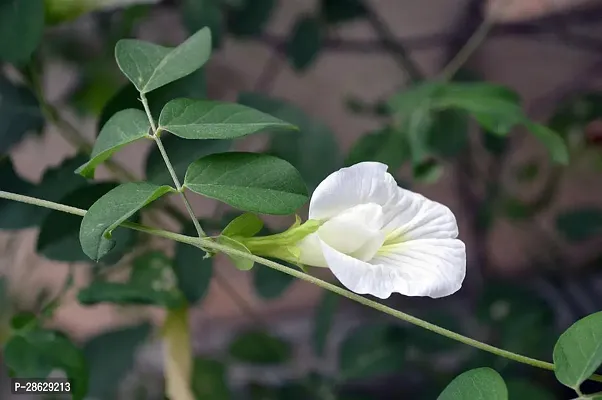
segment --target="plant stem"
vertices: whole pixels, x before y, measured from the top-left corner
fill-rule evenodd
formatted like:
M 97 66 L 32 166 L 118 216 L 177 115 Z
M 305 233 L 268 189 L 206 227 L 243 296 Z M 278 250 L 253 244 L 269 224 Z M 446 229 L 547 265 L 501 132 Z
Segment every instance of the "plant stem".
M 205 248 L 225 253 L 233 256 L 245 258 L 313 284 L 366 306 L 435 333 L 478 349 L 521 363 L 548 370 L 554 370 L 554 364 L 501 349 L 462 335 L 384 305 L 312 276 L 275 262 L 222 245 L 209 238 L 197 238 L 125 221 L 121 226 L 127 228 L 173 240 L 198 247 Z M 0 191 L 0 198 L 21 202 L 81 216 L 86 215 L 86 210 L 81 209 L 53 202 L 13 193 Z M 594 374 L 588 379 L 598 382 L 602 382 L 602 376 Z
M 203 237 L 206 236 L 187 198 L 183 188 L 171 163 L 160 138 L 160 131 L 157 127 L 149 107 L 148 102 L 144 93 L 140 93 L 142 98 L 140 98 L 152 129 L 152 136 L 157 146 L 179 194 L 191 218 L 199 237 Z

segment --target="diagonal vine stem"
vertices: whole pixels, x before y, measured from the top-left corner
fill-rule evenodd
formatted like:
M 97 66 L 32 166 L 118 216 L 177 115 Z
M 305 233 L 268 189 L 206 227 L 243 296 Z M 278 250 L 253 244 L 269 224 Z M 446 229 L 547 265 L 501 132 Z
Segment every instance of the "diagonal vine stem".
M 548 362 L 528 357 L 499 348 L 457 333 L 428 322 L 401 311 L 396 310 L 305 273 L 264 258 L 243 252 L 218 243 L 209 238 L 192 237 L 139 224 L 124 221 L 120 226 L 198 247 L 225 253 L 232 256 L 245 258 L 313 284 L 366 306 L 440 335 L 459 342 L 504 358 L 535 367 L 548 370 L 554 370 L 554 365 Z M 81 216 L 86 214 L 86 210 L 32 197 L 4 191 L 0 191 L 0 198 L 21 202 Z M 593 374 L 588 380 L 602 382 L 602 375 Z

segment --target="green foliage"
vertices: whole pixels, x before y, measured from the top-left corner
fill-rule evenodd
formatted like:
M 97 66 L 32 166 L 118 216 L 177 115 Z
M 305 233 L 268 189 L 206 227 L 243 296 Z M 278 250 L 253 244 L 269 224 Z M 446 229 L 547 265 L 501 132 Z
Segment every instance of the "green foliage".
M 46 378 L 53 369 L 59 369 L 65 372 L 67 376 L 72 382 L 73 399 L 80 400 L 86 395 L 88 383 L 88 369 L 83 354 L 68 337 L 57 331 L 46 330 L 36 327 L 32 327 L 29 329 L 17 330 L 4 346 L 4 361 L 14 376 L 24 378 Z
M 429 153 L 426 142 L 428 136 L 424 133 L 431 129 L 434 123 L 433 112 L 443 110 L 460 110 L 468 113 L 487 131 L 500 135 L 506 135 L 514 126 L 523 125 L 548 149 L 553 161 L 562 164 L 568 164 L 568 151 L 564 142 L 558 135 L 548 128 L 532 122 L 527 119 L 522 110 L 519 97 L 512 91 L 504 87 L 487 83 L 477 82 L 428 82 L 418 84 L 393 96 L 389 102 L 389 106 L 392 112 L 403 118 L 403 130 L 407 136 L 412 153 L 413 163 L 420 163 Z
M 34 186 L 18 177 L 15 173 L 9 158 L 0 162 L 0 169 L 4 173 L 0 174 L 1 189 L 15 191 L 32 197 L 41 198 L 51 201 L 58 201 L 69 192 L 86 185 L 86 181 L 80 176 L 76 175 L 72 172 L 87 159 L 81 155 L 77 155 L 63 161 L 60 165 L 46 169 L 40 183 Z M 0 202 L 0 212 L 2 216 L 0 220 L 0 229 L 20 229 L 39 225 L 50 212 L 49 209 L 39 207 L 33 208 L 23 203 L 11 202 Z
M 192 389 L 197 399 L 216 400 L 228 400 L 232 398 L 230 390 L 227 384 L 226 368 L 224 364 L 216 360 L 200 358 L 195 358 L 194 361 L 192 376 Z
M 243 363 L 262 365 L 273 365 L 282 364 L 288 362 L 291 356 L 292 352 L 290 344 L 277 337 L 262 331 L 248 331 L 240 334 L 232 341 L 229 348 L 229 352 L 232 358 Z
M 125 283 L 96 280 L 78 293 L 78 299 L 82 304 L 91 305 L 106 302 L 117 304 L 130 304 L 153 305 L 171 308 L 177 308 L 183 305 L 184 297 L 177 288 L 173 274 L 171 262 L 166 256 L 159 252 L 150 252 L 137 258 L 134 262 L 129 280 Z
M 602 233 L 602 209 L 589 207 L 564 211 L 556 217 L 556 229 L 569 241 L 573 243 L 579 243 L 596 237 Z
M 284 215 L 292 213 L 307 201 L 307 189 L 298 171 L 285 161 L 272 156 L 253 153 L 242 153 L 232 152 L 206 156 L 191 164 L 187 171 L 184 186 L 194 192 L 223 202 L 241 210 L 265 214 L 275 214 Z
M 25 64 L 30 58 L 32 54 L 36 49 L 42 38 L 44 26 L 44 0 L 30 0 L 26 1 L 16 0 L 2 0 L 0 3 L 0 36 L 2 39 L 0 42 L 0 60 L 6 61 L 15 64 Z
M 144 112 L 134 109 L 127 109 L 117 113 L 104 125 L 97 138 L 89 161 L 76 170 L 76 172 L 87 178 L 94 178 L 95 168 L 108 159 L 116 152 L 127 145 L 145 137 L 149 136 L 150 125 L 149 121 Z
M 344 381 L 348 380 L 365 379 L 386 375 L 393 374 L 402 370 L 405 363 L 405 353 L 407 348 L 406 333 L 403 329 L 397 326 L 380 324 L 381 325 L 365 325 L 355 329 L 342 342 L 339 349 L 339 359 L 340 379 Z
M 181 182 L 184 178 L 186 170 L 191 163 L 204 156 L 229 150 L 232 145 L 231 140 L 213 140 L 209 139 L 192 143 L 174 136 L 166 136 L 162 135 L 161 139 L 166 152 L 170 157 L 171 162 L 175 172 Z M 147 157 L 145 169 L 146 179 L 150 182 L 160 185 L 168 185 L 173 184 L 172 178 L 164 163 L 164 161 L 157 146 L 153 146 Z
M 239 104 L 186 99 L 175 99 L 166 104 L 161 113 L 159 120 L 159 129 L 168 131 L 180 137 L 187 139 L 228 139 L 237 138 L 268 129 L 296 129 L 292 125 L 269 115 Z
M 147 94 L 147 98 L 150 110 L 153 115 L 158 115 L 166 104 L 173 99 L 181 97 L 197 99 L 204 99 L 206 95 L 207 86 L 204 68 L 200 68 L 183 78 L 165 85 Z M 98 123 L 97 127 L 98 132 L 110 118 L 119 111 L 131 108 L 143 110 L 143 106 L 139 99 L 140 94 L 134 85 L 129 84 L 124 86 L 116 93 L 112 97 L 103 108 Z
M 160 186 L 144 182 L 123 184 L 108 192 L 92 205 L 82 220 L 79 235 L 81 245 L 85 254 L 93 260 L 99 260 L 115 247 L 116 241 L 112 237 L 113 230 L 145 206 L 174 189 L 168 186 Z
M 234 255 L 228 253 L 228 257 L 233 263 L 236 268 L 242 271 L 247 271 L 252 269 L 254 265 L 253 261 L 247 258 Z M 250 255 L 252 254 L 247 247 L 238 241 L 226 236 L 221 236 L 217 239 L 221 244 L 225 245 L 231 248 Z
M 118 388 L 124 377 L 133 368 L 137 349 L 147 338 L 152 330 L 149 324 L 140 325 L 127 327 L 101 333 L 87 341 L 83 347 L 83 353 L 89 367 L 89 374 L 90 378 L 88 396 L 101 400 L 112 400 L 116 398 Z
M 194 33 L 204 27 L 208 27 L 211 32 L 213 48 L 218 48 L 222 41 L 223 32 L 222 23 L 223 18 L 220 0 L 184 0 L 181 11 L 183 22 L 189 33 Z
M 557 378 L 562 384 L 577 390 L 584 381 L 593 374 L 602 363 L 602 339 L 600 335 L 602 331 L 602 312 L 597 312 L 586 317 L 576 322 L 563 333 L 559 338 L 554 348 L 553 354 L 554 366 L 554 371 Z
M 262 229 L 264 225 L 262 220 L 256 215 L 252 213 L 244 213 L 232 220 L 222 231 L 221 235 L 226 236 L 233 238 L 238 236 L 243 237 L 250 237 L 254 236 L 259 233 Z
M 348 166 L 361 162 L 368 161 L 374 161 L 381 162 L 389 166 L 389 170 L 393 172 L 399 169 L 409 157 L 407 149 L 406 140 L 404 136 L 389 126 L 379 131 L 362 135 L 354 144 L 349 152 L 345 161 L 345 165 Z
M 138 40 L 130 39 L 123 39 L 118 42 L 115 49 L 115 56 L 120 69 L 136 87 L 142 93 L 146 93 L 186 76 L 203 66 L 211 54 L 211 34 L 209 28 L 203 28 L 177 47 L 169 48 Z
M 9 151 L 13 145 L 19 142 L 27 132 L 37 132 L 41 131 L 44 125 L 44 119 L 38 102 L 33 93 L 27 88 L 13 83 L 0 74 L 0 117 L 0 154 L 3 154 Z M 0 33 L 4 43 L 5 36 Z M 3 28 L 0 21 L 0 30 Z M 2 11 L 0 6 L 0 16 Z M 0 44 L 0 54 L 2 45 Z
M 528 400 L 552 400 L 556 399 L 556 396 L 540 386 L 525 379 L 511 379 L 506 382 L 510 400 L 518 399 L 519 400 L 523 399 Z
M 502 377 L 496 372 L 489 368 L 480 368 L 465 372 L 454 379 L 446 388 L 436 400 L 508 400 L 508 391 Z
M 317 57 L 321 49 L 324 32 L 319 20 L 315 17 L 310 15 L 304 15 L 298 19 L 294 26 L 290 39 L 287 46 L 287 55 L 294 68 L 301 71 L 307 68 Z
M 276 135 L 272 136 L 269 147 L 269 153 L 290 162 L 300 173 L 310 190 L 312 190 L 328 175 L 342 166 L 342 158 L 333 133 L 330 128 L 320 121 L 309 117 L 300 109 L 286 102 L 259 94 L 243 92 L 239 94 L 238 102 L 245 105 L 252 107 L 297 126 L 300 131 L 289 135 Z
M 235 8 L 229 13 L 228 24 L 228 31 L 234 35 L 242 37 L 258 35 L 262 32 L 272 13 L 276 5 L 276 0 L 245 0 L 240 7 Z
M 51 260 L 70 262 L 89 262 L 90 258 L 83 252 L 79 242 L 79 234 L 81 222 L 81 217 L 52 210 L 43 221 L 38 235 L 36 249 L 38 253 Z M 68 194 L 60 200 L 60 203 L 83 209 L 88 209 L 100 198 L 118 186 L 114 183 L 99 183 L 82 187 Z M 116 228 L 113 235 L 117 243 L 113 251 L 114 257 L 107 257 L 111 259 L 119 259 L 133 243 L 135 232 L 124 228 Z M 102 261 L 111 261 L 106 259 Z
M 321 299 L 315 311 L 313 335 L 312 338 L 314 353 L 318 356 L 322 356 L 324 353 L 335 314 L 339 301 L 339 297 L 328 291 L 323 291 Z
M 326 21 L 330 23 L 338 23 L 350 21 L 354 19 L 365 17 L 367 13 L 366 7 L 364 5 L 363 0 L 320 0 L 321 14 Z
M 195 304 L 199 302 L 204 298 L 208 291 L 213 273 L 213 260 L 205 257 L 205 252 L 196 247 L 178 242 L 176 248 L 173 269 L 179 289 L 187 300 L 189 304 Z M 190 236 L 194 236 L 198 233 L 191 224 L 185 228 L 184 233 Z

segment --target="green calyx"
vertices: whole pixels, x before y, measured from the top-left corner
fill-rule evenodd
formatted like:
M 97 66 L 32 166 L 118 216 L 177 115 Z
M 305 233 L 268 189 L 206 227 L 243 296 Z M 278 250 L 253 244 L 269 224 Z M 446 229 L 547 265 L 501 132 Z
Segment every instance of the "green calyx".
M 316 220 L 309 220 L 302 224 L 298 215 L 296 221 L 290 228 L 285 231 L 277 234 L 259 237 L 231 237 L 244 245 L 251 253 L 256 255 L 284 260 L 295 264 L 299 264 L 300 250 L 296 244 L 310 234 L 316 232 L 323 222 Z

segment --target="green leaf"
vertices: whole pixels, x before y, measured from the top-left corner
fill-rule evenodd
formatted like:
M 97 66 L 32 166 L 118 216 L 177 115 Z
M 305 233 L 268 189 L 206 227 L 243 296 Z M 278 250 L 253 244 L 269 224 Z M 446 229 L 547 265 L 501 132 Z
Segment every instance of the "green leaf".
M 30 329 L 38 327 L 39 325 L 36 314 L 29 312 L 21 312 L 12 316 L 10 323 L 12 330 L 18 331 L 24 329 Z
M 168 186 L 160 186 L 144 182 L 123 184 L 110 191 L 91 206 L 82 221 L 80 229 L 80 243 L 85 254 L 93 260 L 98 260 L 112 250 L 116 243 L 111 237 L 112 231 L 134 214 L 148 204 L 167 193 L 175 190 Z
M 553 400 L 558 398 L 546 389 L 525 379 L 513 379 L 506 382 L 509 395 L 509 399 L 512 400 L 516 399 L 519 400 L 523 399 L 528 400 Z
M 379 131 L 361 136 L 353 145 L 345 161 L 345 165 L 347 166 L 366 161 L 376 161 L 387 164 L 391 173 L 399 169 L 409 157 L 408 149 L 405 137 L 402 133 L 390 128 L 385 128 Z
M 294 282 L 294 277 L 268 267 L 262 266 L 260 268 L 256 268 L 253 277 L 253 286 L 257 294 L 262 298 L 268 300 L 275 299 L 281 296 Z
M 147 98 L 150 110 L 153 116 L 159 115 L 163 107 L 171 100 L 182 97 L 200 99 L 204 99 L 206 96 L 207 85 L 205 77 L 204 68 L 201 68 L 187 76 L 157 89 L 152 92 L 147 94 Z M 139 99 L 140 95 L 138 91 L 134 85 L 129 84 L 122 87 L 104 106 L 98 121 L 97 130 L 98 132 L 113 115 L 122 110 L 132 108 L 144 111 L 143 106 Z
M 339 296 L 329 291 L 324 290 L 322 294 L 321 300 L 315 311 L 313 337 L 312 335 L 314 353 L 318 356 L 323 356 L 328 341 L 328 337 L 335 315 L 339 300 Z
M 209 59 L 211 52 L 211 31 L 207 28 L 203 28 L 177 47 L 169 48 L 135 39 L 123 39 L 118 42 L 115 48 L 115 56 L 120 69 L 136 87 L 142 93 L 146 93 L 191 74 L 202 66 Z
M 237 236 L 244 237 L 250 237 L 254 236 L 261 231 L 264 225 L 262 220 L 256 215 L 252 213 L 244 213 L 233 220 L 225 227 L 221 234 L 221 235 L 226 236 L 233 238 Z
M 354 330 L 344 339 L 339 348 L 339 366 L 341 379 L 345 381 L 349 380 L 364 379 L 396 373 L 402 370 L 405 363 L 406 341 L 406 333 L 402 328 L 392 325 L 364 325 Z
M 478 368 L 463 373 L 454 379 L 439 396 L 436 400 L 508 400 L 508 392 L 503 379 L 497 372 L 489 368 Z
M 274 116 L 290 123 L 298 127 L 300 131 L 287 135 L 276 134 L 271 137 L 269 153 L 290 162 L 301 174 L 308 186 L 312 191 L 326 176 L 342 167 L 342 159 L 338 145 L 331 129 L 323 123 L 310 117 L 300 109 L 284 101 L 255 93 L 239 93 L 238 102 Z M 307 154 L 313 155 L 309 158 Z
M 86 305 L 94 305 L 102 303 L 110 303 L 120 305 L 149 305 L 160 306 L 172 309 L 182 306 L 184 299 L 180 293 L 174 290 L 155 290 L 150 287 L 144 287 L 127 283 L 106 282 L 100 281 L 94 281 L 87 287 L 80 290 L 78 294 L 78 299 L 81 304 Z
M 42 38 L 44 27 L 44 0 L 30 0 L 26 1 L 18 0 L 2 0 L 0 3 L 0 37 L 2 37 L 2 41 L 0 41 L 0 59 L 15 64 L 24 64 L 28 61 L 40 42 Z
M 185 99 L 175 99 L 166 104 L 159 117 L 159 129 L 165 130 L 185 139 L 230 139 L 244 136 L 268 129 L 296 129 L 293 125 L 278 119 L 272 116 L 239 104 L 213 101 Z
M 367 11 L 362 0 L 320 0 L 321 10 L 321 14 L 328 23 L 337 23 L 346 22 L 367 16 Z
M 241 210 L 265 214 L 285 215 L 293 213 L 307 201 L 307 189 L 298 171 L 292 165 L 276 157 L 262 154 L 232 152 L 210 155 L 202 158 L 191 164 L 187 171 L 184 186 L 194 192 L 223 202 Z
M 230 400 L 232 395 L 227 382 L 227 372 L 226 367 L 223 363 L 216 360 L 200 358 L 195 358 L 194 361 L 192 376 L 192 386 L 193 392 L 197 399 L 210 400 Z
M 178 178 L 182 181 L 184 178 L 186 170 L 191 163 L 204 156 L 211 154 L 228 151 L 232 145 L 232 141 L 228 140 L 214 140 L 210 139 L 192 142 L 169 135 L 167 136 L 162 136 L 162 142 Z M 173 184 L 173 180 L 166 166 L 157 146 L 153 146 L 147 157 L 145 170 L 147 180 L 158 185 L 166 185 Z
M 90 377 L 88 396 L 101 400 L 111 400 L 116 398 L 119 385 L 128 373 L 133 369 L 137 350 L 149 336 L 152 327 L 148 324 L 127 327 L 101 333 L 87 341 L 83 348 L 83 353 L 89 367 Z
M 427 135 L 427 144 L 429 152 L 441 157 L 448 158 L 452 158 L 457 156 L 465 149 L 468 144 L 469 134 L 469 122 L 466 113 L 459 110 L 451 109 L 437 112 L 433 116 L 433 124 Z
M 51 260 L 67 262 L 89 262 L 90 258 L 83 252 L 79 239 L 80 226 L 82 221 L 81 217 L 57 211 L 51 211 L 42 223 L 37 240 L 36 249 L 38 253 Z M 115 183 L 100 183 L 76 189 L 61 199 L 59 203 L 83 209 L 88 209 L 101 197 L 119 185 Z M 113 234 L 117 244 L 113 251 L 116 261 L 125 253 L 132 244 L 136 234 L 131 230 L 123 228 L 117 228 Z
M 266 365 L 282 364 L 289 361 L 292 353 L 292 349 L 290 344 L 279 338 L 262 331 L 247 331 L 237 336 L 230 345 L 229 350 L 230 355 L 238 361 L 251 364 Z
M 528 121 L 524 124 L 530 132 L 546 147 L 552 160 L 558 164 L 567 165 L 569 162 L 569 154 L 567 146 L 561 136 L 544 125 L 533 123 Z
M 573 243 L 577 243 L 592 239 L 602 234 L 602 209 L 590 207 L 585 207 L 579 209 L 567 210 L 558 215 L 556 219 L 556 229 L 569 241 Z
M 554 371 L 557 379 L 563 384 L 577 390 L 583 382 L 593 374 L 602 363 L 602 312 L 597 312 L 586 317 L 576 322 L 561 335 L 556 343 L 553 353 Z
M 528 289 L 515 284 L 497 283 L 486 287 L 477 305 L 477 317 L 482 324 L 489 326 L 496 336 L 499 346 L 511 351 L 537 358 L 542 358 L 549 354 L 553 347 L 554 327 L 555 321 L 554 310 L 545 300 Z
M 261 34 L 274 9 L 276 4 L 276 0 L 245 0 L 241 6 L 230 11 L 228 17 L 228 28 L 231 33 L 236 36 L 252 36 Z
M 45 378 L 55 368 L 63 370 L 72 382 L 73 399 L 80 400 L 84 398 L 87 392 L 88 380 L 88 372 L 86 363 L 82 353 L 67 336 L 59 332 L 47 330 L 35 329 L 12 337 L 6 344 L 4 350 L 4 360 L 6 364 L 14 373 L 16 377 L 25 378 Z
M 44 125 L 44 118 L 38 102 L 34 95 L 29 89 L 24 86 L 16 85 L 0 74 L 0 154 L 6 153 L 29 132 L 40 132 Z M 0 36 L 3 38 L 2 43 L 5 43 L 6 36 Z M 0 4 L 0 14 L 2 7 Z M 2 30 L 2 25 L 0 25 L 0 30 Z M 18 2 L 22 4 L 25 2 Z
M 323 32 L 322 27 L 318 19 L 310 15 L 305 15 L 298 18 L 292 30 L 289 41 L 287 45 L 287 55 L 293 67 L 297 70 L 301 71 L 307 68 L 317 57 L 322 48 Z
M 220 0 L 185 0 L 182 5 L 181 10 L 184 25 L 191 34 L 204 27 L 209 27 L 212 37 L 212 47 L 217 48 L 220 46 L 223 33 L 222 30 L 222 24 L 223 20 Z
M 252 260 L 246 258 L 228 254 L 228 257 L 233 263 L 236 268 L 242 271 L 247 271 L 253 268 L 254 264 Z M 226 236 L 218 236 L 218 242 L 224 245 L 226 245 L 236 250 L 246 253 L 250 255 L 252 254 L 246 246 L 239 242 L 233 239 Z
M 76 170 L 76 172 L 87 178 L 94 178 L 95 168 L 109 158 L 116 152 L 127 145 L 145 137 L 149 137 L 150 123 L 145 113 L 136 109 L 128 109 L 116 113 L 103 127 L 96 141 L 89 161 Z
M 179 290 L 183 293 L 189 304 L 195 304 L 203 299 L 208 291 L 213 273 L 213 259 L 208 258 L 204 258 L 205 252 L 197 247 L 179 242 L 176 245 L 174 264 L 173 268 L 176 278 Z M 184 229 L 184 234 L 191 236 L 197 236 L 196 229 L 191 224 Z
M 3 172 L 0 183 L 3 190 L 7 190 L 42 199 L 57 202 L 66 194 L 75 189 L 87 185 L 86 180 L 72 172 L 88 158 L 80 154 L 63 161 L 60 165 L 47 169 L 38 185 L 34 186 L 20 179 L 14 172 L 12 165 L 8 159 L 0 162 L 0 168 Z M 7 229 L 19 229 L 36 226 L 52 211 L 49 209 L 12 201 L 0 201 L 1 212 L 0 227 Z

